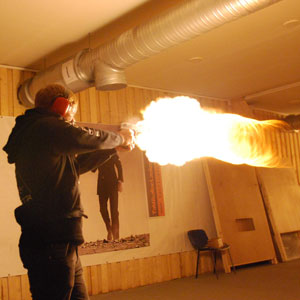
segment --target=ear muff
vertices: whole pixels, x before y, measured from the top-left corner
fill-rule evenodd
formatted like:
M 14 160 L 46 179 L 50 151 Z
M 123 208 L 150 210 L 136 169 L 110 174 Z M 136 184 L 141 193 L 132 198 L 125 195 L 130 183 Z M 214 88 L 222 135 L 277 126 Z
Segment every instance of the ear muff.
M 52 105 L 50 110 L 53 112 L 57 113 L 64 117 L 67 112 L 68 111 L 70 107 L 69 100 L 67 98 L 61 97 L 57 97 L 54 101 Z

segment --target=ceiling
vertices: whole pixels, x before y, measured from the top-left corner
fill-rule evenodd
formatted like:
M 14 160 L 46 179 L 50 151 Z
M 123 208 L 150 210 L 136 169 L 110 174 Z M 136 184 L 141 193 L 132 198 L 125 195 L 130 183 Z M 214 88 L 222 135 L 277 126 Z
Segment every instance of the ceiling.
M 184 94 L 236 100 L 245 99 L 250 106 L 283 114 L 300 114 L 300 0 L 283 0 L 257 12 L 212 30 L 182 44 L 170 48 L 156 55 L 132 65 L 125 70 L 127 79 L 129 85 L 172 91 Z M 147 21 L 185 0 L 109 0 L 104 1 L 94 0 L 77 1 L 71 0 L 0 0 L 0 65 L 42 70 L 86 48 L 94 48 L 109 41 L 123 32 Z M 209 2 L 216 0 L 202 0 Z

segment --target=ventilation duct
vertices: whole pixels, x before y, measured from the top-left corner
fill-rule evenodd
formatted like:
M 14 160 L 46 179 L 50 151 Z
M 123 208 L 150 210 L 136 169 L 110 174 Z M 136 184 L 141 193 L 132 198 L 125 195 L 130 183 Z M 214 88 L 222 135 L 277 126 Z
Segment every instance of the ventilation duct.
M 59 83 L 64 85 L 69 88 L 74 92 L 79 92 L 94 85 L 99 90 L 114 90 L 126 87 L 126 80 L 124 70 L 129 66 L 158 53 L 170 47 L 191 39 L 196 37 L 202 33 L 206 32 L 238 18 L 249 14 L 282 0 L 212 0 L 208 1 L 198 0 L 185 1 L 185 2 L 164 14 L 155 18 L 144 24 L 136 27 L 125 32 L 112 41 L 92 50 L 84 50 L 78 53 L 74 56 L 39 73 L 32 78 L 21 84 L 18 93 L 18 98 L 23 105 L 30 107 L 34 105 L 34 96 L 39 89 L 51 83 Z
M 282 120 L 288 124 L 289 125 L 291 130 L 294 131 L 299 131 L 300 129 L 300 115 L 294 115 L 293 114 L 285 116 Z

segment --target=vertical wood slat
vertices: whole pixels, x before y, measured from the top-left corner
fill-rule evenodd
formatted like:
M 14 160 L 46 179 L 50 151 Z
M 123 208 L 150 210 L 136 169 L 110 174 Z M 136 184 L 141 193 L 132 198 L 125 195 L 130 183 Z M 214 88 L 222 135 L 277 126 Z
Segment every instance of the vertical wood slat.
M 27 275 L 21 275 L 21 286 L 22 300 L 30 300 L 32 299 L 31 296 L 29 284 L 29 280 Z
M 88 100 L 88 95 L 86 90 L 84 91 L 83 91 L 78 94 L 79 102 L 80 117 L 80 121 L 89 122 L 91 122 L 90 109 L 90 108 Z
M 12 80 L 13 104 L 13 115 L 19 115 L 23 113 L 25 109 L 19 102 L 17 98 L 17 90 L 21 80 L 22 80 L 21 78 L 23 77 L 19 71 L 17 70 L 12 70 Z
M 118 109 L 117 97 L 116 92 L 114 92 L 110 91 L 109 93 L 108 91 L 108 97 L 109 101 L 108 102 L 109 106 L 110 120 L 111 124 L 119 124 L 120 122 L 119 118 Z
M 8 69 L 0 68 L 0 114 L 4 116 L 9 116 L 9 111 L 8 104 L 9 106 L 8 91 L 8 81 L 7 70 Z
M 13 116 L 14 115 L 13 104 L 13 96 L 14 92 L 13 87 L 13 70 L 11 69 L 7 69 L 7 92 L 8 106 L 7 104 L 8 110 L 8 114 L 9 116 Z
M 92 293 L 91 275 L 90 270 L 90 266 L 86 266 L 88 267 L 83 267 L 83 275 L 86 287 L 89 295 Z
M 100 122 L 104 124 L 109 124 L 111 123 L 110 116 L 109 99 L 108 97 L 109 93 L 107 92 L 100 92 L 98 97 L 99 105 L 98 104 L 100 115 Z
M 93 123 L 98 123 L 100 118 L 100 116 L 98 116 L 97 101 L 97 96 L 98 94 L 95 88 L 96 87 L 93 87 L 88 89 L 90 112 L 90 121 Z
M 118 113 L 119 122 L 121 123 L 122 122 L 128 121 L 126 102 L 125 103 L 126 94 L 124 89 L 122 89 L 116 92 L 116 97 Z
M 90 267 L 90 272 L 91 280 L 90 278 L 91 286 L 91 295 L 96 295 L 100 293 L 101 291 L 100 286 L 99 288 L 100 278 L 98 276 L 98 270 L 97 265 L 94 265 Z
M 0 299 L 3 300 L 11 300 L 9 299 L 8 284 L 8 279 L 7 277 L 5 278 L 1 278 L 0 285 L 1 288 L 0 293 Z
M 8 279 L 8 283 L 9 299 L 12 300 L 10 299 L 18 300 L 22 300 L 21 287 L 21 276 L 9 276 Z
M 128 120 L 129 122 L 134 116 L 134 105 L 133 107 L 134 99 L 134 88 L 128 87 L 125 90 L 125 102 L 127 114 Z

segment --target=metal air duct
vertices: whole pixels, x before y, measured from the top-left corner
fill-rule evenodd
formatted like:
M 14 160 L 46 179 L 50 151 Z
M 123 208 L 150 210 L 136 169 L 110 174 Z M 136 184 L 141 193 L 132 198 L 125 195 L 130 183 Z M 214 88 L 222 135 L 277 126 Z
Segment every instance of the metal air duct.
M 18 93 L 18 98 L 22 104 L 29 107 L 34 105 L 34 98 L 37 91 L 48 84 L 53 83 L 59 83 L 64 85 L 69 88 L 74 92 L 79 92 L 94 85 L 99 90 L 114 90 L 126 87 L 125 68 L 140 61 L 158 53 L 170 47 L 191 39 L 196 37 L 202 33 L 206 32 L 224 24 L 268 6 L 282 0 L 212 0 L 208 1 L 200 0 L 190 0 L 184 2 L 178 6 L 164 14 L 155 18 L 144 24 L 136 27 L 125 32 L 115 39 L 110 42 L 92 50 L 84 50 L 78 53 L 74 56 L 38 74 L 21 84 Z

